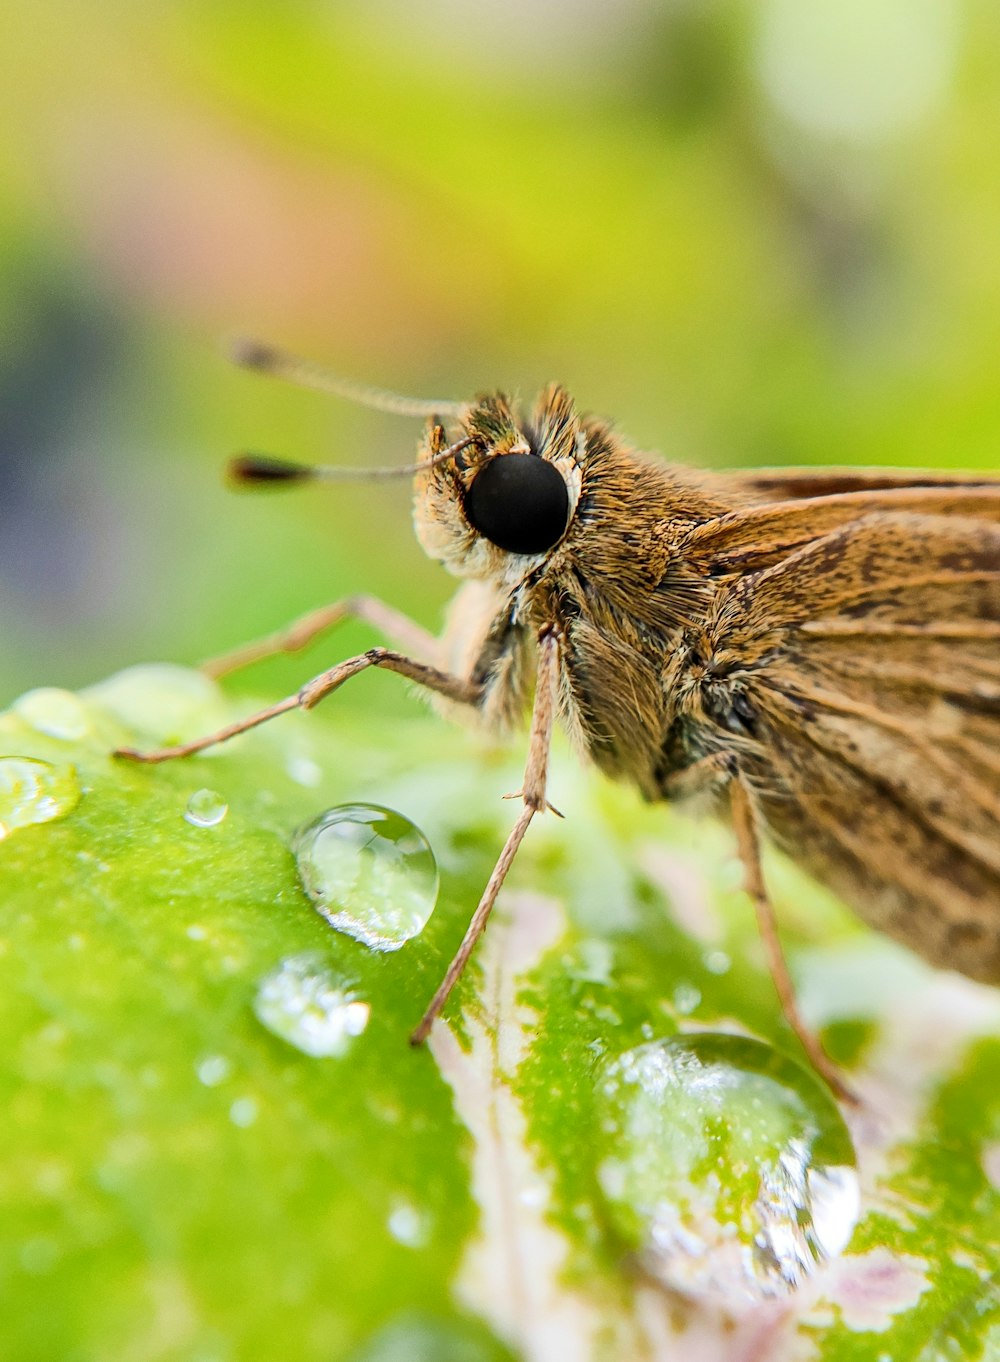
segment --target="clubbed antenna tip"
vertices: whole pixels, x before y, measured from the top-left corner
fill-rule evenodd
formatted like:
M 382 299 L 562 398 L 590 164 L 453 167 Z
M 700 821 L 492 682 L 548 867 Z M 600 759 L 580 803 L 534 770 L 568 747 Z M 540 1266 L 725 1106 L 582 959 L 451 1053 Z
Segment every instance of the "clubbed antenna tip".
M 265 455 L 242 454 L 232 458 L 226 466 L 226 479 L 234 487 L 271 486 L 278 484 L 294 484 L 312 480 L 316 477 L 316 470 L 311 467 Z
M 235 364 L 244 368 L 262 371 L 269 371 L 280 367 L 281 356 L 275 348 L 261 341 L 246 337 L 238 337 L 230 344 L 230 357 Z

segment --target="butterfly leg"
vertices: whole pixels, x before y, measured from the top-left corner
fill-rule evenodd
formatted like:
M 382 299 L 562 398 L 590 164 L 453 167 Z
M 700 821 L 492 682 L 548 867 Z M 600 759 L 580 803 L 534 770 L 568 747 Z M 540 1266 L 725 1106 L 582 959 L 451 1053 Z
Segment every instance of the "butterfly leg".
M 734 827 L 745 874 L 745 887 L 752 900 L 769 970 L 785 1017 L 805 1050 L 813 1066 L 835 1094 L 843 1100 L 856 1105 L 859 1099 L 845 1083 L 837 1067 L 825 1052 L 816 1034 L 808 1027 L 800 1013 L 793 983 L 779 937 L 775 912 L 764 882 L 760 854 L 760 840 L 757 822 L 747 786 L 737 770 L 729 786 Z
M 555 629 L 544 630 L 539 639 L 537 677 L 523 787 L 518 796 L 523 800 L 523 808 L 509 835 L 461 943 L 427 1009 L 411 1036 L 411 1044 L 418 1045 L 425 1041 L 435 1020 L 442 1010 L 485 928 L 499 893 L 530 823 L 535 815 L 549 807 L 546 798 L 547 768 L 556 711 L 559 661 L 559 636 Z
M 857 1100 L 824 1050 L 817 1036 L 806 1024 L 799 1011 L 794 985 L 780 941 L 774 909 L 765 885 L 761 863 L 759 830 L 748 787 L 740 769 L 738 756 L 731 752 L 714 752 L 671 774 L 663 792 L 670 801 L 712 792 L 728 791 L 739 853 L 744 867 L 746 891 L 752 899 L 766 960 L 784 1016 L 800 1041 L 815 1069 L 837 1095 L 844 1100 L 856 1104 Z
M 291 653 L 303 649 L 319 635 L 346 620 L 353 619 L 368 623 L 389 640 L 417 657 L 432 658 L 437 654 L 437 640 L 408 617 L 376 598 L 368 595 L 355 595 L 307 613 L 283 629 L 203 662 L 200 669 L 208 675 L 217 678 L 279 653 Z
M 146 763 L 156 763 L 191 755 L 232 738 L 293 709 L 310 709 L 354 676 L 370 667 L 379 667 L 396 673 L 454 701 L 471 705 L 479 704 L 483 694 L 482 686 L 472 681 L 444 672 L 389 649 L 377 647 L 349 659 L 310 680 L 296 693 L 215 732 L 190 742 L 145 752 L 130 748 L 117 749 L 116 756 Z

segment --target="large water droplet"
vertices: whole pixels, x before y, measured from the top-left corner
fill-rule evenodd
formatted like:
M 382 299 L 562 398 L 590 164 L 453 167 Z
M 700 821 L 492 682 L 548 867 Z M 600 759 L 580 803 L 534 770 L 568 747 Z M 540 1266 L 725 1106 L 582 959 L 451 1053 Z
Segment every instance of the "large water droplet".
M 859 1190 L 850 1135 L 832 1098 L 810 1074 L 763 1043 L 730 1035 L 693 1035 L 649 1042 L 621 1055 L 602 1070 L 599 1093 L 607 1152 L 597 1173 L 615 1225 L 652 1274 L 674 1289 L 752 1301 L 786 1292 L 847 1245 L 859 1212 Z
M 73 767 L 58 768 L 47 762 L 25 757 L 0 757 L 0 841 L 18 828 L 49 822 L 70 812 L 79 803 L 80 789 Z
M 425 836 L 414 824 L 397 812 L 376 805 L 348 804 L 332 808 L 297 832 L 294 849 L 303 886 L 324 918 L 337 928 L 379 951 L 394 951 L 422 930 L 435 906 L 439 881 L 435 859 Z
M 19 697 L 12 706 L 15 713 L 37 731 L 64 741 L 75 741 L 87 736 L 92 727 L 90 714 L 81 700 L 72 692 L 57 688 L 39 688 L 30 691 Z
M 363 1033 L 369 1020 L 370 1006 L 355 994 L 348 983 L 334 974 L 317 953 L 305 953 L 285 959 L 262 980 L 253 1005 L 257 1018 L 274 1034 L 312 1057 L 340 1056 L 346 1052 L 354 1038 Z
M 223 821 L 228 811 L 228 805 L 221 795 L 208 788 L 202 788 L 191 795 L 187 803 L 184 814 L 185 820 L 193 826 L 200 828 L 214 827 Z

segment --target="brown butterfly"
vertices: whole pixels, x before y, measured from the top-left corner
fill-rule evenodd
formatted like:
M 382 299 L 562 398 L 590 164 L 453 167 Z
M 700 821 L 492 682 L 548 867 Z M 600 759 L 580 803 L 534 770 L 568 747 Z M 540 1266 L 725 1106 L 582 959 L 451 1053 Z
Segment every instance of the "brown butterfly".
M 457 953 L 412 1038 L 424 1041 L 481 934 L 530 820 L 548 807 L 546 776 L 552 728 L 560 721 L 578 750 L 613 778 L 631 781 L 649 801 L 703 795 L 733 826 L 773 977 L 784 1011 L 819 1071 L 843 1094 L 836 1071 L 799 1015 L 760 867 L 760 838 L 767 837 L 851 904 L 865 920 L 940 965 L 988 982 L 1000 982 L 1000 479 L 974 475 L 829 469 L 714 474 L 660 462 L 630 448 L 604 421 L 580 414 L 560 386 L 545 388 L 527 417 L 499 393 L 463 404 L 411 401 L 348 385 L 270 348 L 250 344 L 237 356 L 243 363 L 394 410 L 431 417 L 418 465 L 383 472 L 415 476 L 415 530 L 426 552 L 463 580 L 440 640 L 369 596 L 315 611 L 289 629 L 207 665 L 215 676 L 279 650 L 297 649 L 346 616 L 367 620 L 401 648 L 371 648 L 312 679 L 296 694 L 200 740 L 157 751 L 119 753 L 148 763 L 187 756 L 296 707 L 309 708 L 367 667 L 384 667 L 423 685 L 449 706 L 473 710 L 494 731 L 510 730 L 531 715 L 522 807 Z M 291 481 L 338 474 L 249 455 L 232 466 L 241 481 Z

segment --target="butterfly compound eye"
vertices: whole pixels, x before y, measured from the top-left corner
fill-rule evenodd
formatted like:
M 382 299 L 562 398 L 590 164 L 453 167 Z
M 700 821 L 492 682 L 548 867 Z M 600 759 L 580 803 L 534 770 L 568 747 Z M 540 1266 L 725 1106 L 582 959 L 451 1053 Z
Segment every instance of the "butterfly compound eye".
M 553 464 L 538 456 L 523 454 L 497 455 L 481 469 L 466 494 L 465 509 L 468 520 L 475 530 L 500 548 L 512 553 L 531 554 L 543 552 L 555 545 L 565 531 L 569 512 L 569 498 L 565 481 Z

